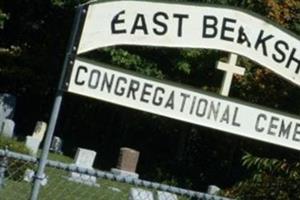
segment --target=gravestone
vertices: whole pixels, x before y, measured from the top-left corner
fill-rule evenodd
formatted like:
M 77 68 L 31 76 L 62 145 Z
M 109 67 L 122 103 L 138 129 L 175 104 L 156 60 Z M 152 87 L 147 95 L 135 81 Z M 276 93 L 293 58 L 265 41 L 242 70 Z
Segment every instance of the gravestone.
M 208 194 L 215 195 L 221 190 L 220 188 L 214 185 L 209 185 L 207 191 Z
M 35 174 L 34 170 L 30 169 L 26 169 L 24 173 L 24 175 L 23 180 L 30 183 L 31 182 L 33 181 L 33 178 Z M 45 174 L 42 176 L 46 177 L 41 180 L 41 185 L 44 186 L 46 185 L 48 181 L 48 177 L 45 176 Z
M 157 200 L 178 200 L 177 197 L 177 195 L 167 192 L 159 191 L 157 191 Z
M 25 144 L 28 149 L 29 147 L 29 151 L 30 150 L 32 155 L 35 156 L 36 156 L 37 153 L 41 142 L 40 139 L 32 137 L 33 136 L 26 136 L 26 142 Z
M 120 148 L 120 153 L 117 166 L 116 168 L 112 168 L 111 171 L 113 174 L 123 176 L 135 178 L 137 178 L 140 176 L 135 172 L 137 167 L 139 156 L 140 153 L 137 151 L 133 149 L 125 147 L 121 147 L 123 148 Z
M 96 156 L 96 152 L 94 151 L 82 148 L 78 148 L 75 157 L 75 166 L 77 167 L 89 169 L 93 169 L 92 167 Z M 71 177 L 67 178 L 71 181 L 77 182 L 89 185 L 98 186 L 96 177 L 94 176 L 89 175 L 85 174 L 81 174 L 76 172 L 71 172 Z
M 1 132 L 3 136 L 11 138 L 14 136 L 14 132 L 15 122 L 13 120 L 9 119 L 4 119 L 4 121 L 2 123 Z
M 12 119 L 14 114 L 16 102 L 16 100 L 15 96 L 6 93 L 2 93 L 1 95 L 0 93 L 0 134 L 5 135 L 3 136 L 11 138 L 13 137 L 15 124 L 13 120 Z
M 52 142 L 51 141 L 50 151 L 53 151 L 51 152 L 62 154 L 62 141 L 60 137 L 54 136 Z
M 140 188 L 131 188 L 130 191 L 129 195 L 129 199 L 127 200 L 154 200 L 153 193 L 150 191 L 145 190 Z
M 39 139 L 42 141 L 44 137 L 47 127 L 47 123 L 42 121 L 38 121 L 36 124 L 32 137 Z
M 47 123 L 40 121 L 39 120 L 36 124 L 34 131 L 32 135 L 33 136 L 26 136 L 26 145 L 31 151 L 33 155 L 37 155 L 36 154 L 43 139 L 47 128 Z

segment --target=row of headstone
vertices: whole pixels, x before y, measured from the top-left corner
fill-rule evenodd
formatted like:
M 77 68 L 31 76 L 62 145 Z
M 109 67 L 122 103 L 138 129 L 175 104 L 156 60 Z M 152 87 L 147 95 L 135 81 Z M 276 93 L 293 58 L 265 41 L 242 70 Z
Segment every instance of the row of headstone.
M 26 136 L 26 140 L 25 144 L 31 151 L 34 156 L 36 155 L 39 149 L 40 145 L 44 138 L 46 131 L 47 127 L 47 123 L 42 121 L 38 121 L 36 124 L 35 128 L 32 135 Z M 54 152 L 55 153 L 62 153 L 62 141 L 59 137 L 55 136 L 56 137 L 53 137 L 50 147 L 50 151 Z
M 130 191 L 129 196 L 129 200 L 176 200 L 178 199 L 176 194 L 173 194 L 168 192 L 158 191 L 155 193 L 154 193 L 151 191 L 146 190 L 139 188 L 131 188 Z
M 6 93 L 0 93 L 0 135 L 10 138 L 13 138 L 14 136 L 15 122 L 12 120 L 15 112 L 16 102 L 16 97 L 13 95 Z M 32 136 L 27 136 L 26 139 L 26 145 L 32 152 L 34 156 L 38 150 L 40 144 L 44 137 L 45 132 L 48 125 L 44 122 L 38 121 L 34 130 L 34 132 Z M 60 138 L 58 137 L 54 137 L 51 146 L 50 150 L 56 153 L 61 153 L 62 146 L 62 142 Z
M 120 149 L 120 155 L 118 160 L 117 167 L 112 169 L 111 171 L 116 175 L 130 177 L 134 178 L 138 178 L 138 174 L 134 171 L 136 171 L 139 155 L 139 152 L 133 149 L 127 148 L 128 147 L 124 147 Z M 95 151 L 90 150 L 82 148 L 78 148 L 76 152 L 74 165 L 77 167 L 88 169 L 93 169 L 93 166 L 95 158 L 97 154 Z M 68 177 L 68 180 L 85 184 L 89 185 L 98 186 L 97 181 L 95 176 L 80 174 L 76 172 L 71 172 L 70 177 Z
M 140 153 L 136 150 L 125 147 L 120 149 L 120 153 L 117 165 L 117 167 L 111 170 L 118 175 L 131 177 L 138 178 L 138 174 L 135 173 L 137 166 L 139 155 Z M 168 192 L 158 191 L 155 193 L 139 188 L 131 188 L 129 194 L 129 200 L 177 200 L 177 196 L 174 194 Z M 95 160 L 97 153 L 91 150 L 82 148 L 78 148 L 76 152 L 74 166 L 87 169 L 93 169 L 94 160 Z M 85 174 L 81 174 L 77 172 L 71 172 L 69 177 L 67 177 L 68 180 L 73 182 L 82 183 L 87 185 L 99 187 L 100 186 L 97 182 L 97 178 L 94 176 Z M 37 138 L 41 137 L 43 134 L 40 132 L 44 132 L 44 123 L 38 123 L 33 135 Z M 27 169 L 24 176 L 24 181 L 31 182 L 34 175 L 34 170 Z M 210 185 L 208 188 L 207 193 L 212 195 L 216 195 L 221 189 L 214 185 Z M 119 188 L 111 188 L 113 191 L 120 192 Z M 47 185 L 47 177 L 43 181 L 43 185 Z

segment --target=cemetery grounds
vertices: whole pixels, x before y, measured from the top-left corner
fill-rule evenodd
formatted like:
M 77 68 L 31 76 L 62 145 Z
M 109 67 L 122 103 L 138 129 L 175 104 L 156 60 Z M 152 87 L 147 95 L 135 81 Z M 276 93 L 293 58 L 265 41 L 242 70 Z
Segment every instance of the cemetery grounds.
M 41 187 L 39 199 L 44 200 L 87 200 L 91 199 L 96 200 L 158 200 L 198 200 L 202 199 L 206 200 L 213 199 L 225 200 L 228 198 L 224 198 L 202 193 L 197 194 L 194 192 L 162 184 L 145 181 L 126 181 L 126 179 L 119 178 L 107 172 L 99 171 L 97 175 L 97 182 L 98 186 L 92 186 L 81 183 L 78 183 L 68 180 L 70 176 L 70 171 L 76 171 L 70 167 L 74 159 L 61 155 L 50 153 L 49 160 L 57 160 L 53 163 L 47 166 L 45 171 L 47 179 L 47 184 Z M 8 156 L 6 170 L 3 183 L 0 189 L 0 200 L 26 200 L 30 197 L 32 186 L 32 182 L 28 182 L 24 181 L 24 173 L 26 169 L 33 169 L 35 172 L 37 168 L 37 162 L 30 162 L 30 156 L 28 156 L 22 160 Z M 170 189 L 176 191 L 185 195 L 176 194 L 176 198 L 160 198 L 156 197 L 157 191 L 167 191 Z M 143 194 L 139 197 L 131 198 L 131 188 L 139 188 L 144 190 L 153 194 L 154 198 L 149 198 Z M 21 158 L 23 154 L 17 154 Z M 83 172 L 79 170 L 78 174 Z M 99 178 L 99 172 L 102 176 Z

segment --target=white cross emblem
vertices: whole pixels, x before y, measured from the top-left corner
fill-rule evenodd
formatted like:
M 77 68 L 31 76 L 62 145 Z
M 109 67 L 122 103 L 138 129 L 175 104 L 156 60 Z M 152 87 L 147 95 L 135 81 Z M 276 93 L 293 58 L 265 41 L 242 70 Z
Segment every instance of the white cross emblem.
M 222 86 L 221 91 L 221 95 L 226 96 L 230 95 L 229 94 L 229 91 L 230 89 L 233 76 L 233 74 L 236 74 L 243 75 L 246 69 L 236 65 L 237 61 L 237 55 L 235 54 L 230 54 L 229 62 L 228 63 L 220 62 L 217 63 L 217 69 L 225 71 L 225 74 L 223 78 Z

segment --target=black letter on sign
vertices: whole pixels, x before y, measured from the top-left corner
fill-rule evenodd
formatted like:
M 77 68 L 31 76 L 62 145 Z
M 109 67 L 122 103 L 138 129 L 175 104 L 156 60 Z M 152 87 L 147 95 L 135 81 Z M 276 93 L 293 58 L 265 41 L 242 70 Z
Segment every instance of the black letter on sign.
M 297 135 L 300 135 L 300 124 L 298 123 L 296 123 L 294 131 L 293 140 L 299 142 L 300 140 L 300 138 L 297 138 Z
M 266 129 L 263 127 L 259 127 L 259 123 L 262 117 L 264 121 L 265 119 L 266 121 L 267 117 L 265 114 L 259 114 L 257 118 L 255 126 L 255 130 L 258 132 L 262 132 Z
M 157 106 L 160 106 L 162 104 L 163 98 L 162 96 L 159 96 L 158 95 L 159 90 L 162 94 L 163 95 L 165 92 L 164 88 L 158 87 L 157 87 L 154 92 L 154 95 L 152 103 Z
M 75 78 L 75 84 L 80 85 L 82 85 L 86 82 L 82 80 L 83 81 L 80 81 L 78 80 L 79 76 L 79 71 L 82 70 L 86 73 L 88 71 L 86 67 L 82 66 L 79 66 L 77 69 L 76 75 Z
M 122 80 L 125 85 L 127 83 L 127 79 L 124 77 L 118 77 L 115 88 L 115 91 L 114 91 L 116 95 L 120 96 L 124 95 L 125 89 L 125 87 L 120 86 L 120 83 Z
M 127 96 L 127 98 L 131 98 L 129 97 L 132 96 L 132 99 L 135 100 L 136 98 L 136 96 L 135 95 L 139 88 L 140 84 L 139 82 L 135 80 L 131 80 L 128 91 Z
M 264 43 L 268 40 L 273 38 L 275 36 L 273 35 L 269 35 L 263 38 L 264 31 L 262 30 L 261 30 L 255 45 L 255 47 L 256 51 L 261 44 L 263 49 L 263 54 L 266 56 L 268 56 L 266 47 L 266 43 Z
M 279 137 L 283 136 L 283 137 L 285 136 L 287 140 L 289 138 L 289 134 L 291 129 L 292 122 L 289 122 L 287 126 L 285 126 L 285 122 L 286 121 L 282 120 L 280 130 L 278 135 Z
M 119 19 L 119 17 L 120 15 L 125 13 L 125 10 L 123 10 L 116 15 L 114 17 L 111 22 L 111 30 L 113 34 L 126 33 L 126 29 L 122 29 L 116 30 L 116 24 L 123 23 L 126 21 L 123 19 Z
M 221 32 L 221 39 L 229 41 L 234 41 L 234 38 L 226 36 L 225 33 L 226 32 L 231 31 L 229 32 L 234 32 L 234 28 L 229 26 L 228 27 L 228 23 L 232 23 L 235 24 L 236 22 L 236 20 L 228 18 L 225 17 L 223 20 Z
M 203 23 L 203 35 L 202 33 L 203 38 L 212 38 L 216 37 L 217 33 L 217 29 L 216 26 L 218 22 L 217 18 L 214 16 L 204 16 Z M 212 33 L 207 33 L 207 29 L 209 28 L 212 29 Z M 208 22 L 210 21 L 211 23 Z
M 247 43 L 247 47 L 251 47 L 251 44 L 248 38 L 248 37 L 245 32 L 243 27 L 241 26 L 239 29 L 239 33 L 237 41 L 237 43 L 242 44 L 245 42 Z
M 178 18 L 178 29 L 177 36 L 180 37 L 182 36 L 182 28 L 183 18 L 188 18 L 189 16 L 188 15 L 180 14 L 174 14 L 173 16 L 174 18 Z
M 286 68 L 289 68 L 292 61 L 298 62 L 296 63 L 298 64 L 296 69 L 295 72 L 297 74 L 299 73 L 300 67 L 300 59 L 295 57 L 295 54 L 296 50 L 297 49 L 293 48 L 287 63 L 286 66 Z
M 136 18 L 131 31 L 131 34 L 135 34 L 136 30 L 140 29 L 141 30 L 147 35 L 148 33 L 146 22 L 143 14 L 137 14 Z M 141 23 L 139 26 L 139 22 Z
M 147 103 L 149 102 L 149 99 L 145 98 L 146 97 L 151 95 L 151 90 L 149 92 L 148 88 L 150 89 L 154 88 L 153 87 L 153 85 L 146 83 L 145 83 L 143 88 L 141 96 L 140 101 Z
M 286 58 L 286 56 L 284 52 L 283 51 L 280 46 L 282 45 L 286 50 L 289 50 L 289 46 L 288 45 L 285 41 L 280 40 L 276 42 L 274 47 L 277 52 L 278 52 L 281 57 L 280 58 L 276 57 L 276 54 L 273 54 L 272 57 L 275 61 L 280 63 L 283 62 Z
M 162 12 L 158 12 L 153 16 L 153 20 L 154 24 L 155 24 L 161 27 L 163 29 L 159 30 L 157 28 L 153 28 L 153 32 L 158 35 L 164 35 L 167 31 L 167 25 L 163 22 L 158 19 L 160 16 L 164 18 L 164 19 L 168 19 L 168 15 L 166 13 Z
M 90 74 L 88 86 L 93 89 L 97 88 L 99 83 L 100 75 L 101 75 L 100 71 L 93 69 Z M 93 82 L 94 79 L 94 84 Z

